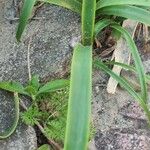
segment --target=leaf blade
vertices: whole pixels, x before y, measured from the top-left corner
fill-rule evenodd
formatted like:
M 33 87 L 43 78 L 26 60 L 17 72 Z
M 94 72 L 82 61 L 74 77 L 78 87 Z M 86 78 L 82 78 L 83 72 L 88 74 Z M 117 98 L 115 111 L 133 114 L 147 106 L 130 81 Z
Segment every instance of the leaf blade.
M 94 37 L 96 37 L 97 36 L 100 31 L 101 33 L 102 28 L 103 29 L 112 23 L 112 20 L 108 19 L 103 19 L 99 21 L 95 24 L 94 33 Z
M 94 28 L 95 22 L 95 18 L 96 4 L 96 0 L 83 0 L 82 7 L 82 43 L 84 46 L 88 46 L 93 44 Z
M 5 139 L 12 135 L 15 131 L 17 127 L 19 119 L 19 110 L 20 112 L 19 105 L 19 100 L 18 93 L 15 92 L 14 94 L 14 98 L 15 110 L 15 114 L 13 119 L 14 119 L 13 123 L 12 123 L 11 127 L 7 128 L 7 130 L 5 132 L 1 133 L 0 134 L 0 139 Z
M 150 0 L 135 0 L 137 1 L 133 0 L 99 0 L 97 3 L 97 10 L 104 7 L 116 5 L 131 5 L 146 6 L 150 6 Z
M 2 89 L 10 92 L 14 92 L 15 93 L 16 92 L 20 94 L 28 95 L 29 96 L 27 92 L 25 92 L 25 90 L 23 86 L 18 82 L 10 81 L 12 82 L 0 82 L 0 89 Z
M 65 80 L 61 79 L 63 80 L 57 80 L 51 81 L 47 83 L 39 89 L 38 93 L 36 94 L 38 95 L 42 93 L 45 93 L 55 91 L 65 87 L 69 85 L 69 80 Z
M 144 101 L 140 95 L 134 91 L 134 90 L 130 84 L 131 83 L 129 83 L 124 79 L 116 74 L 106 66 L 103 62 L 95 60 L 93 64 L 94 64 L 95 67 L 101 69 L 111 76 L 116 80 L 118 81 L 123 88 L 127 90 L 128 93 L 134 97 L 137 102 L 138 102 L 145 112 L 145 114 L 147 115 L 149 126 L 150 124 L 150 112 L 148 106 Z
M 75 47 L 74 51 L 72 63 L 71 72 L 71 80 L 70 84 L 69 101 L 68 107 L 67 124 L 65 142 L 65 150 L 85 150 L 87 147 L 89 131 L 90 117 L 91 105 L 92 77 L 92 46 L 84 46 L 80 44 L 79 44 Z
M 112 15 L 119 16 L 131 19 L 145 24 L 150 25 L 150 12 L 144 9 L 134 6 L 122 5 L 124 6 L 120 5 L 114 5 L 116 6 L 111 6 L 105 7 L 101 9 L 100 8 L 97 12 L 97 15 L 105 14 L 108 15 Z
M 142 98 L 143 98 L 145 102 L 146 102 L 148 98 L 147 87 L 145 76 L 144 69 L 142 62 L 137 49 L 135 44 L 130 35 L 125 29 L 120 26 L 115 24 L 116 25 L 111 25 L 111 27 L 120 32 L 121 32 L 121 33 L 126 40 L 129 47 L 131 51 L 134 61 L 137 72 L 139 79 L 141 87 Z
M 34 5 L 37 0 L 25 0 L 24 3 L 21 13 L 21 14 L 18 27 L 17 29 L 16 36 L 17 41 L 20 41 L 22 34 L 25 28 L 29 18 L 32 12 Z

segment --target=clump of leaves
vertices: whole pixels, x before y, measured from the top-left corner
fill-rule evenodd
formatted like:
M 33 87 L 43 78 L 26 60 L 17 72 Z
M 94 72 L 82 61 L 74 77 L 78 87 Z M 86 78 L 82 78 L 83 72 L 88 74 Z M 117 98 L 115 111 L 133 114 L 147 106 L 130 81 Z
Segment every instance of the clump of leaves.
M 37 121 L 42 125 L 45 131 L 46 136 L 56 141 L 63 143 L 66 123 L 67 113 L 67 105 L 69 92 L 67 87 L 64 89 L 60 90 L 50 93 L 42 94 L 39 96 L 38 96 L 36 100 L 35 99 L 36 104 L 34 107 L 32 106 L 26 111 L 22 113 L 22 118 L 25 123 L 29 125 L 35 125 Z
M 23 120 L 27 125 L 31 125 L 34 126 L 38 121 L 44 127 L 45 133 L 46 134 L 48 138 L 53 139 L 53 140 L 59 142 L 57 143 L 63 144 L 65 136 L 66 125 L 67 115 L 68 102 L 69 92 L 69 87 L 64 88 L 64 89 L 49 93 L 43 94 L 42 94 L 36 98 L 38 99 L 35 100 L 36 104 L 36 106 L 34 102 L 33 105 L 26 111 L 21 114 Z M 92 138 L 95 132 L 93 124 L 91 122 L 90 135 L 90 139 Z
M 23 122 L 28 125 L 34 126 L 39 120 L 40 122 L 40 119 L 39 119 L 42 115 L 42 114 L 37 107 L 34 107 L 32 106 L 28 108 L 25 112 L 21 113 L 21 117 Z
M 66 87 L 69 85 L 69 80 L 65 80 L 61 79 L 62 80 L 57 80 L 51 81 L 45 84 L 44 85 L 39 82 L 39 77 L 36 75 L 32 77 L 27 86 L 24 87 L 23 85 L 18 82 L 11 81 L 5 82 L 0 82 L 0 89 L 15 93 L 14 95 L 15 99 L 14 98 L 15 106 L 15 114 L 14 121 L 12 125 L 6 132 L 2 133 L 0 133 L 0 138 L 6 138 L 12 134 L 14 132 L 18 122 L 19 118 L 19 104 L 20 100 L 18 96 L 18 94 L 25 95 L 31 98 L 32 100 L 32 105 L 28 108 L 24 108 L 28 110 L 26 111 L 21 115 L 24 122 L 29 125 L 34 125 L 38 123 L 43 116 L 46 116 L 46 112 L 41 111 L 39 107 L 38 106 L 38 97 L 46 93 L 57 91 Z M 52 104 L 54 101 L 53 99 L 53 101 Z M 48 117 L 48 114 L 47 115 Z

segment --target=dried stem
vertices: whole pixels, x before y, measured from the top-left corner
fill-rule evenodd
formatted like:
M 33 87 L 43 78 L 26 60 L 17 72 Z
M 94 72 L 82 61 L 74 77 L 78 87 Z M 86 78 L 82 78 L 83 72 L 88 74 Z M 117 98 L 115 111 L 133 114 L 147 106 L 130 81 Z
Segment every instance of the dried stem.
M 30 38 L 27 51 L 27 58 L 28 70 L 29 82 L 31 79 L 31 73 L 30 60 L 30 50 L 32 38 L 31 36 Z

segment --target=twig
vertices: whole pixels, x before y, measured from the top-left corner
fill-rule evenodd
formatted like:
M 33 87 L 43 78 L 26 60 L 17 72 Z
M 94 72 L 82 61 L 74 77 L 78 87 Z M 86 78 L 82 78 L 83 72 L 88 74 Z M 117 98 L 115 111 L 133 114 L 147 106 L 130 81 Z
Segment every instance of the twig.
M 31 81 L 31 73 L 30 60 L 30 50 L 32 38 L 31 36 L 30 38 L 27 51 L 27 59 L 28 71 L 29 81 Z
M 53 148 L 54 146 L 56 150 L 62 150 L 61 146 L 53 140 L 48 137 L 47 136 L 44 129 L 40 124 L 41 123 L 37 122 L 35 123 L 38 128 L 39 128 L 42 133 L 47 139 L 49 144 L 53 146 Z M 23 109 L 26 110 L 28 109 L 24 102 L 20 99 L 20 104 Z
M 148 26 L 147 25 L 143 25 L 143 33 L 145 41 L 146 44 L 149 40 L 149 35 Z
M 46 136 L 44 128 L 41 126 L 39 122 L 37 122 L 35 123 L 40 130 L 47 139 L 49 144 L 54 146 L 56 149 L 57 150 L 62 150 L 62 149 L 59 144 L 54 141 L 55 140 L 50 139 Z
M 137 39 L 141 38 L 140 37 L 141 32 L 142 28 L 142 24 L 140 22 L 139 24 L 139 28 L 137 36 Z

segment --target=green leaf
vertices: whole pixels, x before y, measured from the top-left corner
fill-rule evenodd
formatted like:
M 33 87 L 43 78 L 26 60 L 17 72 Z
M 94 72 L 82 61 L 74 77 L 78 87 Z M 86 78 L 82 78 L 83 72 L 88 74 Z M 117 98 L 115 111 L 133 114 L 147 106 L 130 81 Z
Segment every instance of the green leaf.
M 88 46 L 93 44 L 94 29 L 95 19 L 96 4 L 96 0 L 83 0 L 82 7 L 82 43 L 84 46 Z
M 131 19 L 145 24 L 150 25 L 150 12 L 144 9 L 134 6 L 122 5 L 124 6 L 120 5 L 119 6 L 117 5 L 115 6 L 111 6 L 105 7 L 101 9 L 100 8 L 97 12 L 97 15 L 103 15 L 101 14 L 112 15 L 119 16 Z
M 109 64 L 121 66 L 123 68 L 133 72 L 137 73 L 136 68 L 133 66 L 122 63 L 113 61 L 108 61 L 110 62 L 105 62 L 106 65 L 110 65 Z M 146 74 L 145 73 L 145 78 L 147 83 L 149 84 L 150 79 L 150 75 Z
M 45 144 L 41 146 L 36 150 L 51 150 L 50 146 L 47 144 Z
M 133 66 L 122 63 L 113 61 L 108 61 L 104 63 L 107 65 L 111 64 L 109 65 L 115 65 L 120 66 L 125 69 L 132 71 L 136 73 L 136 68 Z
M 104 19 L 99 21 L 95 24 L 95 28 L 94 32 L 95 38 L 98 34 L 98 33 L 102 31 L 102 29 L 103 29 L 112 23 L 113 23 L 113 21 L 109 19 Z
M 31 79 L 31 80 L 29 84 L 33 87 L 38 91 L 38 90 L 40 86 L 39 80 L 39 76 L 38 75 L 34 75 Z
M 107 73 L 112 77 L 119 82 L 120 85 L 126 89 L 129 93 L 130 94 L 137 100 L 138 100 L 142 101 L 139 94 L 136 93 L 129 83 L 126 83 L 128 82 L 121 77 L 116 74 L 106 66 L 103 62 L 96 60 L 93 62 L 95 68 L 97 68 L 101 69 Z
M 150 125 L 150 112 L 148 106 L 144 101 L 140 95 L 134 91 L 133 87 L 129 84 L 131 83 L 126 82 L 128 81 L 124 79 L 116 74 L 106 66 L 103 62 L 99 61 L 95 60 L 97 61 L 93 61 L 95 62 L 93 63 L 95 67 L 101 69 L 107 73 L 117 81 L 118 81 L 121 86 L 125 89 L 126 89 L 128 93 L 134 97 L 137 102 L 138 100 L 138 102 L 145 112 L 148 118 L 148 122 Z
M 109 6 L 120 5 L 132 5 L 145 6 L 149 6 L 150 8 L 150 0 L 99 0 L 97 3 L 97 9 L 98 9 Z
M 65 8 L 69 9 L 80 14 L 81 14 L 82 7 L 80 2 L 79 2 L 75 0 L 43 0 L 41 1 L 49 3 L 64 7 Z
M 21 36 L 25 28 L 29 18 L 31 15 L 34 5 L 36 2 L 36 0 L 25 0 L 24 3 L 21 13 L 21 14 L 18 27 L 17 31 L 16 36 L 17 41 L 20 41 Z
M 87 148 L 89 132 L 90 117 L 91 107 L 91 102 L 92 82 L 92 46 L 84 46 L 80 44 L 79 44 L 75 47 L 74 51 L 71 69 L 71 79 L 69 97 L 68 111 L 67 120 L 67 124 L 65 142 L 64 150 L 86 150 Z
M 0 82 L 0 89 L 1 89 L 11 92 L 16 92 L 20 94 L 29 95 L 27 94 L 29 93 L 25 92 L 25 88 L 18 82 L 11 81 L 9 82 Z
M 33 98 L 37 95 L 37 90 L 32 86 L 28 85 L 25 89 L 26 92 L 30 94 L 29 95 Z
M 11 127 L 8 127 L 7 130 L 2 133 L 0 133 L 0 139 L 4 139 L 7 138 L 15 132 L 13 131 L 15 131 L 18 124 L 19 118 L 19 100 L 18 93 L 14 93 L 14 97 L 15 109 L 15 114 L 13 118 L 14 119 L 12 124 Z
M 115 29 L 120 32 L 121 32 L 121 33 L 126 40 L 129 47 L 131 51 L 134 61 L 138 76 L 140 81 L 141 89 L 142 98 L 143 98 L 145 102 L 148 100 L 147 86 L 145 76 L 144 69 L 141 59 L 139 55 L 139 53 L 135 44 L 134 41 L 133 41 L 131 36 L 125 29 L 118 25 L 111 25 L 111 27 Z
M 64 88 L 69 85 L 69 80 L 65 80 L 61 79 L 63 80 L 57 80 L 51 81 L 47 83 L 39 89 L 38 94 L 37 92 L 38 95 L 42 93 L 45 93 L 59 90 L 60 89 Z

